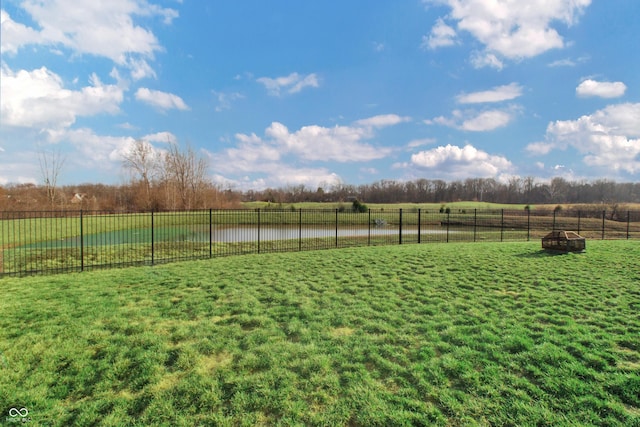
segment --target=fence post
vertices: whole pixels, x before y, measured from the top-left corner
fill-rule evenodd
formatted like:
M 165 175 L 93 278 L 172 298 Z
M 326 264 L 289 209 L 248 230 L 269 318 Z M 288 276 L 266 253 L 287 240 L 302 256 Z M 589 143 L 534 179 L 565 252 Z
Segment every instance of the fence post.
M 154 265 L 155 258 L 154 243 L 154 210 L 151 210 L 151 264 Z
M 83 229 L 83 211 L 81 208 L 80 213 L 80 249 L 81 267 L 81 271 L 84 271 L 84 241 L 83 234 L 84 236 Z
M 445 213 L 447 213 L 447 220 L 446 237 L 446 242 L 449 243 L 449 236 L 450 218 L 450 210 L 449 210 Z
M 604 240 L 605 238 L 605 226 L 606 210 L 603 210 L 602 215 L 602 234 L 601 239 Z
M 418 208 L 418 242 L 420 245 L 421 241 L 421 208 Z
M 579 209 L 578 214 L 578 219 L 577 234 L 580 234 L 581 228 L 581 212 Z
M 474 222 L 473 237 L 473 241 L 476 242 L 477 230 L 477 208 L 474 208 Z
M 260 238 L 261 220 L 261 212 L 260 208 L 257 208 L 257 250 L 259 254 L 260 252 Z
M 209 212 L 209 257 L 212 258 L 212 239 L 213 241 L 212 234 L 213 230 L 212 225 L 212 210 L 210 207 Z
M 401 246 L 402 242 L 402 230 L 403 214 L 403 210 L 401 207 L 399 210 L 399 243 Z
M 630 238 L 630 212 L 628 209 L 627 214 L 627 231 L 626 236 L 628 241 Z
M 531 208 L 527 209 L 527 241 L 530 241 L 530 229 L 531 231 L 530 224 L 530 215 Z
M 338 210 L 336 207 L 335 212 L 335 246 L 338 247 Z
M 504 238 L 504 209 L 501 209 L 501 237 L 500 241 L 503 242 Z
M 555 231 L 556 227 L 556 215 L 557 209 L 554 209 L 553 212 L 553 220 L 552 231 Z
M 371 242 L 371 210 L 372 209 L 368 208 L 368 246 L 370 246 Z
M 302 249 L 302 208 L 300 208 L 299 211 L 299 251 L 303 250 Z

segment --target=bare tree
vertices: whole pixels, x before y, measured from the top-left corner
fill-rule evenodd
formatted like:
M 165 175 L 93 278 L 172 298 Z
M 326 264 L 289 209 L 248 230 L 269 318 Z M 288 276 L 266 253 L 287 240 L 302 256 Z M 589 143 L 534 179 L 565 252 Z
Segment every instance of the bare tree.
M 40 170 L 44 185 L 47 199 L 52 208 L 54 207 L 57 195 L 57 182 L 61 171 L 64 164 L 65 158 L 61 155 L 59 150 L 55 150 L 53 151 L 38 151 L 38 157 Z
M 207 179 L 208 161 L 203 157 L 198 155 L 189 144 L 183 151 L 177 144 L 172 143 L 164 157 L 164 180 L 180 201 L 180 207 L 184 209 L 191 209 L 195 207 L 203 201 L 204 191 L 209 184 Z
M 145 199 L 144 204 L 149 208 L 153 202 L 151 192 L 152 185 L 160 176 L 162 169 L 162 157 L 160 152 L 156 151 L 150 143 L 142 140 L 136 140 L 128 154 L 124 155 L 123 165 L 127 169 L 135 176 L 135 180 L 143 185 Z

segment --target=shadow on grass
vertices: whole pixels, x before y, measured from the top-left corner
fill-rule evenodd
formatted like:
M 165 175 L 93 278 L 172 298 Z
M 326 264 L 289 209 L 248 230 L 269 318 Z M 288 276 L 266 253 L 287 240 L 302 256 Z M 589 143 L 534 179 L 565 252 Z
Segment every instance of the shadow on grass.
M 530 252 L 518 254 L 515 256 L 522 258 L 540 258 L 553 257 L 573 254 L 576 255 L 584 254 L 585 251 L 573 252 L 561 251 L 557 251 L 541 249 L 535 252 Z

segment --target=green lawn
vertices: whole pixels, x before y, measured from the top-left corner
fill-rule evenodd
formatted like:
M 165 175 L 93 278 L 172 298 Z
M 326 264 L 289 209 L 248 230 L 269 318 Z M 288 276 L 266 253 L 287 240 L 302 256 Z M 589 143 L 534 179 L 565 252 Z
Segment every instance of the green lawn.
M 583 254 L 551 255 L 541 251 L 538 243 L 453 243 L 446 245 L 407 245 L 241 256 L 155 266 L 40 277 L 0 279 L 0 424 L 20 421 L 9 415 L 10 408 L 27 408 L 30 425 L 98 425 L 109 426 L 146 425 L 186 426 L 203 425 L 261 425 L 390 426 L 433 425 L 640 426 L 640 244 L 636 241 L 589 241 Z

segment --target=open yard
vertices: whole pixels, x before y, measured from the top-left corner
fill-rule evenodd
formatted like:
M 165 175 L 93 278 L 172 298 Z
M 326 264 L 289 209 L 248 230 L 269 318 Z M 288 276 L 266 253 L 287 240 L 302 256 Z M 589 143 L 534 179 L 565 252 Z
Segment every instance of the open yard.
M 0 279 L 0 422 L 13 422 L 30 421 L 32 425 L 165 425 L 169 426 L 230 425 L 407 426 L 411 425 L 640 426 L 640 243 L 632 241 L 588 241 L 585 253 L 555 255 L 540 251 L 539 242 L 379 246 L 320 251 L 250 255 L 172 264 L 52 276 Z

